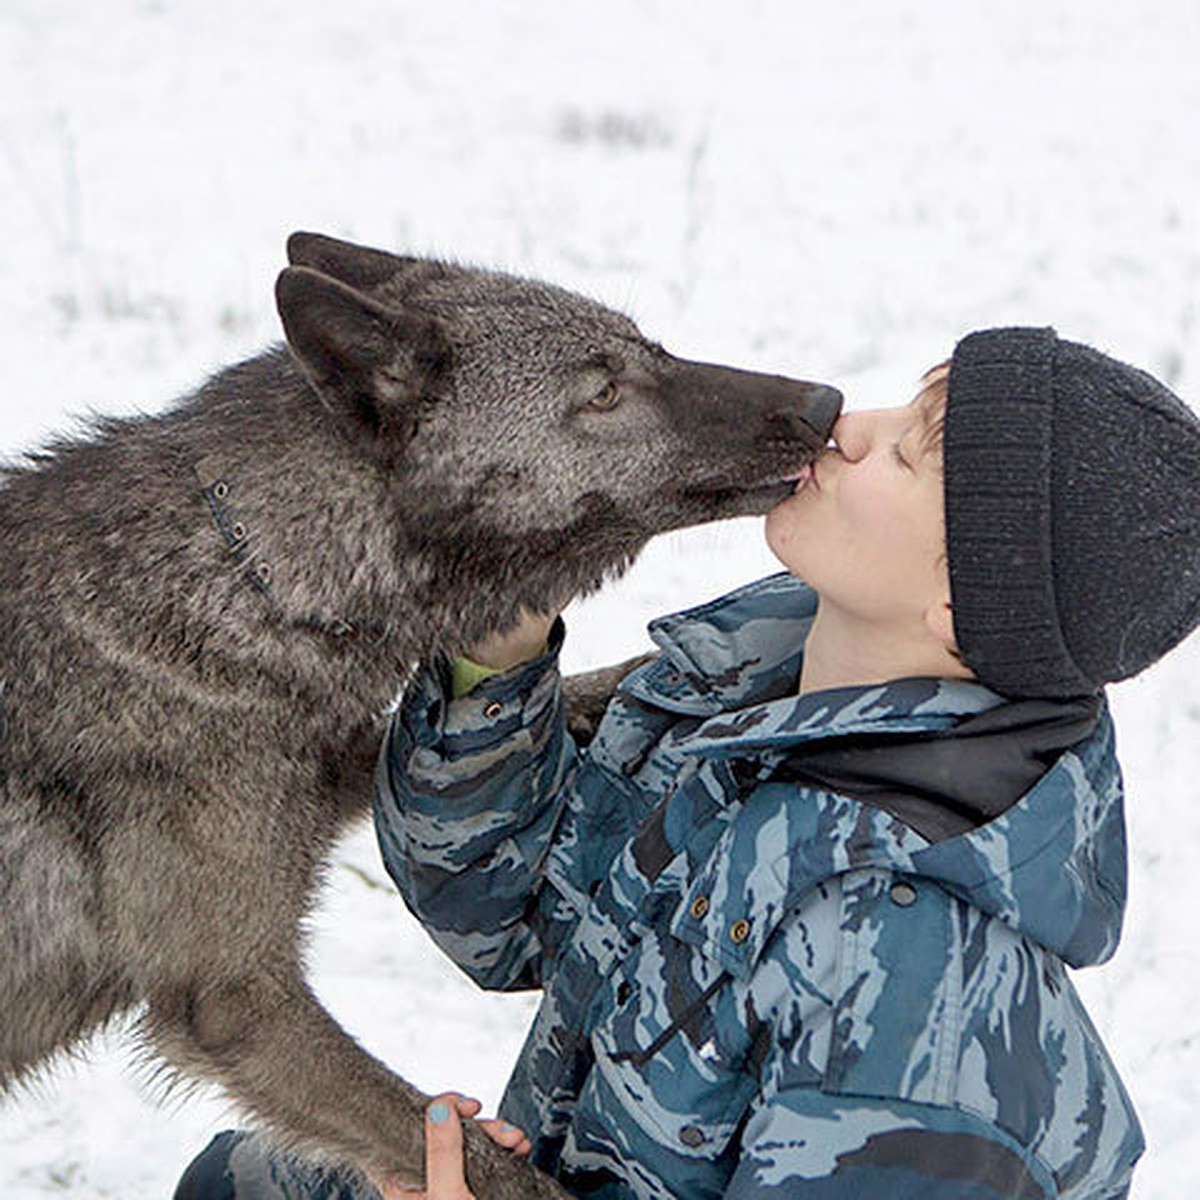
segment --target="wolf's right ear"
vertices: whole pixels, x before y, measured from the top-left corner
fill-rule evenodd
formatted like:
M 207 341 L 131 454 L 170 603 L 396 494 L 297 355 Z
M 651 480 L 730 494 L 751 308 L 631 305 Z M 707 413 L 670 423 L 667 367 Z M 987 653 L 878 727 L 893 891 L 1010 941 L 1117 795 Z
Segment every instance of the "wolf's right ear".
M 289 346 L 322 399 L 331 407 L 347 413 L 376 431 L 408 425 L 414 403 L 437 393 L 448 376 L 451 359 L 450 343 L 440 324 L 428 314 L 391 310 L 345 284 L 306 267 L 289 267 L 279 275 L 276 285 L 276 300 Z

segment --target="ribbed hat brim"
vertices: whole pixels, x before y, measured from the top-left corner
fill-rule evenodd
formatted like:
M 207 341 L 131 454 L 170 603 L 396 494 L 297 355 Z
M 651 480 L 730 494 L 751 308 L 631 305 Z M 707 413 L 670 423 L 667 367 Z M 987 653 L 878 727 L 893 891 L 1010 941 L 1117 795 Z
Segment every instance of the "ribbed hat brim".
M 947 547 L 956 640 L 966 662 L 984 683 L 1007 696 L 1063 697 L 1093 693 L 1101 686 L 1081 672 L 1062 636 L 1054 580 L 1051 484 L 1054 406 L 1053 376 L 1056 334 L 1049 328 L 994 330 L 971 335 L 958 344 L 951 362 L 944 430 Z

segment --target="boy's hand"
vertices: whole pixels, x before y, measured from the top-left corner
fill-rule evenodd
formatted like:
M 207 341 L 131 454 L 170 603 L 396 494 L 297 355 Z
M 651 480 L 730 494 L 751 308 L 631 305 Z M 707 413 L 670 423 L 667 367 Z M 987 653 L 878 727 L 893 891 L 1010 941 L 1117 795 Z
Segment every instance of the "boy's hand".
M 557 617 L 557 613 L 534 613 L 522 608 L 518 625 L 513 629 L 502 634 L 494 634 L 483 642 L 466 650 L 465 657 L 482 666 L 501 671 L 538 657 L 545 651 L 550 631 Z
M 463 1150 L 462 1118 L 475 1118 L 481 1109 L 480 1102 L 452 1093 L 447 1093 L 435 1098 L 426 1109 L 426 1187 L 424 1191 L 408 1189 L 396 1184 L 379 1185 L 384 1200 L 475 1200 L 466 1183 Z M 481 1128 L 499 1145 L 519 1155 L 527 1155 L 531 1149 L 531 1144 L 522 1131 L 499 1120 L 492 1119 L 478 1122 Z

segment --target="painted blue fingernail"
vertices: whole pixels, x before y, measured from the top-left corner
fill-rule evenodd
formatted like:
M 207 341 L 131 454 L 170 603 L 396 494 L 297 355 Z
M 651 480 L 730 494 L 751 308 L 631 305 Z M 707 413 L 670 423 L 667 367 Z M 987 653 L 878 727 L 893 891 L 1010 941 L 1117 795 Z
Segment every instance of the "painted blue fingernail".
M 449 1120 L 450 1115 L 450 1111 L 447 1104 L 440 1101 L 430 1106 L 428 1111 L 431 1122 L 435 1124 L 439 1124 L 444 1123 Z

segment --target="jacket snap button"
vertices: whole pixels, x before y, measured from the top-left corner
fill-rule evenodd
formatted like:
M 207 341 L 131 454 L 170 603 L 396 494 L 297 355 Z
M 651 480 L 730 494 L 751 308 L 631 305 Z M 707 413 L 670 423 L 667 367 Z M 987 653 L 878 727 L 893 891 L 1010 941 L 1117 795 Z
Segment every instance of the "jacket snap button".
M 491 720 L 498 718 L 503 713 L 503 705 L 499 702 L 493 701 L 486 706 L 483 711 L 484 717 Z
M 690 1148 L 697 1148 L 706 1142 L 707 1138 L 703 1130 L 694 1125 L 686 1125 L 679 1130 L 679 1141 Z
M 691 916 L 697 919 L 702 919 L 709 911 L 709 898 L 703 894 L 695 898 L 690 907 Z
M 901 907 L 911 906 L 917 899 L 917 891 L 911 884 L 904 882 L 897 882 L 890 887 L 890 897 L 895 904 Z
M 740 919 L 735 921 L 730 929 L 729 935 L 731 939 L 735 944 L 739 944 L 745 941 L 749 936 L 751 927 L 749 921 L 745 919 Z

